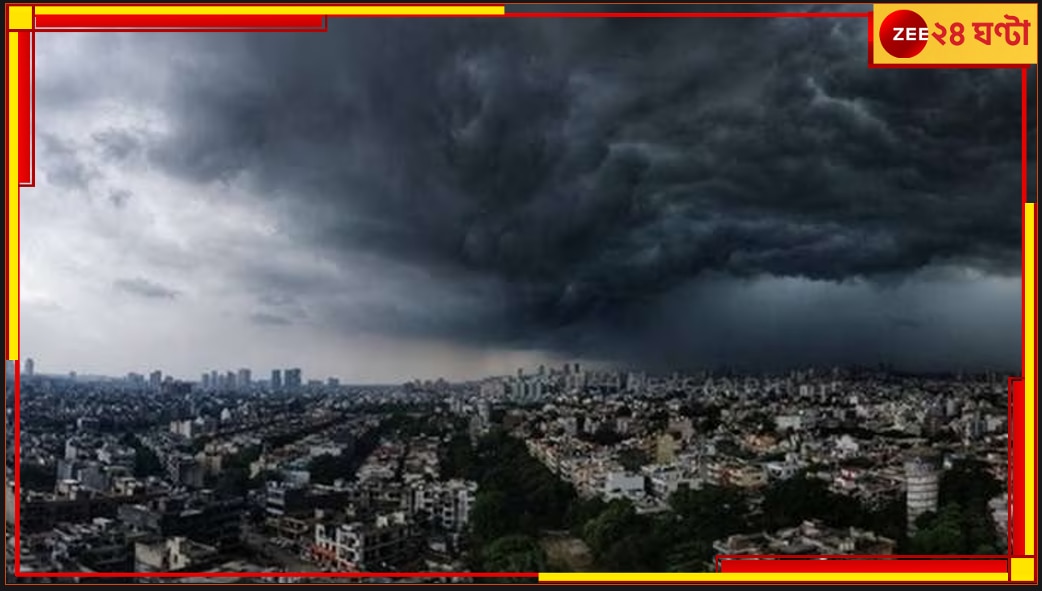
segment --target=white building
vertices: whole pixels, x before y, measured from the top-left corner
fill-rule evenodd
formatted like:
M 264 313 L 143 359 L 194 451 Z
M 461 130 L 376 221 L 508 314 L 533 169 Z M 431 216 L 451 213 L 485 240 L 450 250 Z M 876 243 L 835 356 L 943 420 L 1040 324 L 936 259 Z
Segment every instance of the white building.
M 309 455 L 312 457 L 316 457 L 325 455 L 334 456 L 341 456 L 343 451 L 342 446 L 331 444 L 323 444 L 319 445 L 312 445 L 309 450 Z
M 696 488 L 697 483 L 695 479 L 675 468 L 648 469 L 647 478 L 654 496 L 659 499 L 668 499 L 682 487 Z
M 918 456 L 905 463 L 906 490 L 907 500 L 907 519 L 909 535 L 915 534 L 915 521 L 923 514 L 929 512 L 936 512 L 938 508 L 939 482 L 939 473 L 935 459 L 923 456 Z
M 773 461 L 764 463 L 764 470 L 769 480 L 786 480 L 794 477 L 801 467 L 799 464 L 792 462 Z
M 844 457 L 850 457 L 858 455 L 860 451 L 860 444 L 852 437 L 848 434 L 844 434 L 836 439 L 835 448 L 839 456 Z
M 455 479 L 445 482 L 419 482 L 414 485 L 411 506 L 413 512 L 423 512 L 433 521 L 438 524 L 444 529 L 451 532 L 461 532 L 469 521 L 470 514 L 474 504 L 478 487 L 476 482 Z
M 193 421 L 189 420 L 183 421 L 172 421 L 170 424 L 170 433 L 190 439 L 194 437 L 197 433 L 197 429 Z
M 137 542 L 134 549 L 135 567 L 136 572 L 165 572 L 183 570 L 216 557 L 218 553 L 214 547 L 198 543 L 182 537 L 174 537 L 151 543 L 145 542 Z
M 336 525 L 330 524 L 317 524 L 315 531 L 315 543 L 312 549 L 313 556 L 324 565 L 347 571 L 376 570 L 386 570 L 408 552 L 408 542 L 414 537 L 415 527 L 403 511 L 390 514 L 378 516 L 374 523 L 353 522 Z
M 776 430 L 781 431 L 785 431 L 786 429 L 799 430 L 803 427 L 803 421 L 801 416 L 797 415 L 779 415 L 775 417 Z
M 610 472 L 605 475 L 604 491 L 604 495 L 607 500 L 622 498 L 636 499 L 645 496 L 645 479 L 643 475 L 637 474 L 636 475 L 624 472 Z

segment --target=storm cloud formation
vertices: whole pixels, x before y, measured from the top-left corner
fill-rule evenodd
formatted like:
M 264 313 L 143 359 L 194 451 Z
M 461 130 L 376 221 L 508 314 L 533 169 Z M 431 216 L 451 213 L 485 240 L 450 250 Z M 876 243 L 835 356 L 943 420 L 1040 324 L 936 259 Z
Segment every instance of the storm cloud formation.
M 675 367 L 719 362 L 764 367 L 798 363 L 904 362 L 929 366 L 1018 364 L 1020 247 L 1020 72 L 1010 71 L 868 70 L 862 20 L 516 20 L 333 20 L 328 34 L 123 35 L 94 50 L 142 56 L 167 73 L 164 83 L 131 85 L 122 101 L 148 105 L 164 115 L 159 131 L 118 124 L 88 139 L 97 157 L 115 167 L 135 162 L 186 186 L 241 193 L 278 220 L 272 232 L 322 259 L 312 267 L 282 264 L 261 250 L 235 269 L 235 277 L 255 295 L 245 316 L 266 327 L 312 321 L 349 331 Z M 52 158 L 53 184 L 88 183 L 90 168 L 58 146 L 40 158 Z M 84 81 L 56 78 L 38 90 L 58 110 L 90 99 Z M 141 200 L 124 189 L 101 188 L 121 210 Z M 973 342 L 940 342 L 952 334 L 977 335 Z M 148 296 L 143 283 L 120 287 Z
M 177 291 L 146 279 L 140 278 L 134 278 L 132 279 L 123 279 L 116 281 L 114 285 L 118 290 L 141 297 L 157 299 L 173 299 L 177 297 L 178 293 Z

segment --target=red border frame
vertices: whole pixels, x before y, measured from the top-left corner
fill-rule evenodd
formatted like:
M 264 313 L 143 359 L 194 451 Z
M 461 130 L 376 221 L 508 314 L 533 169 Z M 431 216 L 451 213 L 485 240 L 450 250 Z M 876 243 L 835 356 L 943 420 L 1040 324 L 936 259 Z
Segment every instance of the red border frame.
M 1003 64 L 909 64 L 874 64 L 874 12 L 756 12 L 734 13 L 661 12 L 653 13 L 614 12 L 532 12 L 469 16 L 445 15 L 406 16 L 348 15 L 319 16 L 301 15 L 116 15 L 34 16 L 34 29 L 17 31 L 19 43 L 19 103 L 31 106 L 19 111 L 19 153 L 30 157 L 19 160 L 18 186 L 35 187 L 35 32 L 327 32 L 329 18 L 762 18 L 867 18 L 868 68 L 1021 69 L 1022 203 L 1026 203 L 1028 185 L 1027 124 L 1028 66 Z M 1010 429 L 1008 488 L 1009 530 L 1009 556 L 923 556 L 897 555 L 876 557 L 861 555 L 824 556 L 718 555 L 715 560 L 718 572 L 863 572 L 877 570 L 870 566 L 886 559 L 892 565 L 903 563 L 896 572 L 938 572 L 937 565 L 943 566 L 940 572 L 999 572 L 998 566 L 1009 570 L 1009 558 L 1024 557 L 1024 537 L 1015 535 L 1016 524 L 1012 517 L 1016 500 L 1024 497 L 1024 465 L 1013 460 L 1017 453 L 1012 441 L 1022 441 L 1024 434 L 1024 379 L 1011 377 L 1008 381 Z M 20 573 L 20 521 L 15 519 L 15 577 L 123 578 L 128 577 L 180 578 L 193 577 L 249 577 L 258 578 L 292 577 L 353 578 L 380 577 L 396 578 L 509 577 L 538 578 L 538 573 L 403 572 L 389 573 L 354 572 L 324 573 L 267 572 L 235 573 L 60 573 L 54 572 Z M 14 451 L 15 515 L 20 516 L 20 419 L 19 415 L 20 362 L 16 360 L 14 382 Z M 461 4 L 406 3 L 384 4 L 351 3 L 350 6 L 444 6 Z M 152 6 L 222 6 L 214 3 L 165 3 Z M 970 562 L 987 565 L 984 571 L 969 567 Z M 1022 274 L 1022 314 L 1026 306 Z M 511 6 L 504 4 L 471 4 L 475 6 Z M 5 29 L 10 33 L 8 17 L 5 10 Z M 5 176 L 12 173 L 5 162 Z M 5 304 L 5 324 L 8 320 L 8 308 Z M 95 6 L 117 6 L 100 3 Z

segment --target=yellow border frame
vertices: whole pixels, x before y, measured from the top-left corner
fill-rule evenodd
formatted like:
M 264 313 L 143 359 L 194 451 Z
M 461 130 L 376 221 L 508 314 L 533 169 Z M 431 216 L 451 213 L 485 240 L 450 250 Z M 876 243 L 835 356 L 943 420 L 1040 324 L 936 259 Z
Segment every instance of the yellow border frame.
M 350 16 L 379 15 L 416 16 L 449 15 L 467 16 L 504 14 L 506 6 L 335 6 L 297 5 L 169 6 L 7 5 L 8 102 L 8 139 L 7 220 L 18 220 L 20 195 L 18 177 L 19 119 L 18 85 L 19 81 L 18 30 L 33 30 L 34 14 L 59 15 L 118 14 L 122 15 L 263 14 Z M 692 582 L 889 582 L 898 581 L 937 582 L 1031 582 L 1037 579 L 1035 548 L 1036 525 L 1035 507 L 1034 503 L 1024 506 L 1025 549 L 1028 556 L 1010 558 L 1010 573 L 672 573 L 539 573 L 540 582 L 625 582 L 629 581 Z M 1035 460 L 1036 326 L 1036 226 L 1037 218 L 1036 203 L 1024 203 L 1023 208 L 1024 256 L 1024 368 L 1026 439 L 1021 450 L 1025 463 L 1025 491 L 1028 498 L 1035 498 Z M 7 340 L 11 360 L 19 359 L 18 339 L 19 329 L 19 243 L 18 224 L 8 223 L 7 265 L 9 316 Z

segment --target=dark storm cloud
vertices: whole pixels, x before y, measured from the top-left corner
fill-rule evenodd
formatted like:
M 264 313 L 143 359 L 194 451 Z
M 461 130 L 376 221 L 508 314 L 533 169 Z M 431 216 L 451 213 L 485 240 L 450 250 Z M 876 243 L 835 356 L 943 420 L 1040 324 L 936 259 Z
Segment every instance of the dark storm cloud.
M 124 160 L 137 151 L 141 149 L 141 140 L 133 135 L 124 131 L 118 130 L 106 130 L 106 131 L 98 133 L 93 136 L 93 140 L 101 148 L 101 153 L 107 160 L 117 162 Z
M 139 277 L 135 278 L 121 279 L 114 282 L 114 287 L 119 291 L 133 295 L 151 299 L 176 299 L 180 294 L 180 292 L 156 282 L 143 278 Z
M 1015 276 L 1020 268 L 1019 72 L 1002 71 L 867 70 L 864 21 L 670 20 L 400 20 L 335 21 L 327 35 L 193 36 L 197 59 L 180 61 L 181 77 L 170 98 L 175 131 L 166 141 L 148 148 L 154 162 L 180 177 L 197 182 L 243 182 L 285 207 L 290 230 L 331 254 L 362 251 L 393 262 L 430 269 L 436 280 L 493 286 L 467 313 L 450 306 L 423 308 L 423 288 L 414 292 L 418 308 L 348 306 L 341 313 L 368 322 L 386 321 L 393 331 L 467 336 L 473 333 L 523 341 L 550 328 L 625 323 L 632 307 L 654 306 L 656 299 L 710 272 L 736 277 L 779 277 L 839 282 L 858 277 L 890 283 L 932 265 L 964 266 Z M 290 285 L 307 292 L 307 280 L 291 279 Z
M 90 182 L 99 176 L 97 169 L 84 161 L 81 152 L 58 137 L 48 134 L 40 134 L 39 145 L 41 149 L 41 167 L 48 181 L 58 187 L 82 191 L 86 191 Z

